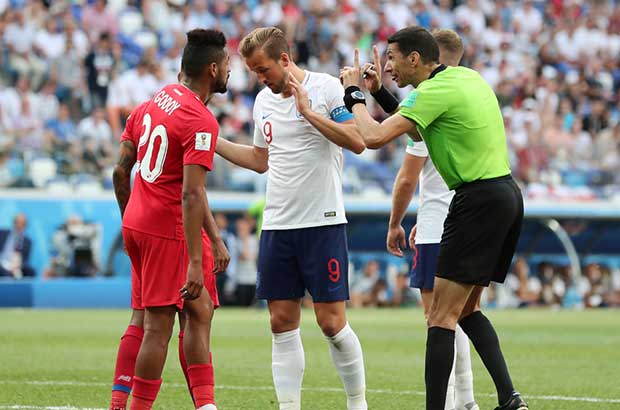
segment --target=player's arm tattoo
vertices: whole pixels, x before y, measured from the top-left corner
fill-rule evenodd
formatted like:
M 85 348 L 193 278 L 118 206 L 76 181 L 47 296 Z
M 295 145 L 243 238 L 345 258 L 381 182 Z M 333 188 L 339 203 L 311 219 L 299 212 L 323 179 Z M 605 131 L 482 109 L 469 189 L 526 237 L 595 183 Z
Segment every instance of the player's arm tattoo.
M 131 189 L 130 184 L 131 171 L 137 159 L 137 154 L 135 146 L 131 141 L 122 141 L 120 145 L 119 154 L 119 159 L 114 169 L 113 178 L 114 191 L 122 217 L 123 215 L 129 199 Z

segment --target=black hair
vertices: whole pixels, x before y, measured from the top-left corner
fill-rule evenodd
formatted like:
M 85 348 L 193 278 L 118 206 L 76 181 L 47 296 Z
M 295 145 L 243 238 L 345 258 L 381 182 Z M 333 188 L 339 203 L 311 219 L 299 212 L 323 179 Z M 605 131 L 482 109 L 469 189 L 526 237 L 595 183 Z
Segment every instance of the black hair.
M 398 31 L 390 36 L 387 40 L 388 44 L 396 43 L 400 51 L 404 56 L 408 56 L 411 52 L 415 51 L 419 53 L 423 63 L 439 62 L 439 48 L 437 43 L 432 34 L 424 28 L 419 26 L 409 26 Z
M 219 64 L 225 56 L 226 39 L 224 34 L 221 31 L 212 29 L 194 29 L 186 33 L 187 37 L 187 42 L 183 51 L 181 67 L 182 71 L 190 78 L 196 78 L 201 75 L 205 66 L 214 63 Z

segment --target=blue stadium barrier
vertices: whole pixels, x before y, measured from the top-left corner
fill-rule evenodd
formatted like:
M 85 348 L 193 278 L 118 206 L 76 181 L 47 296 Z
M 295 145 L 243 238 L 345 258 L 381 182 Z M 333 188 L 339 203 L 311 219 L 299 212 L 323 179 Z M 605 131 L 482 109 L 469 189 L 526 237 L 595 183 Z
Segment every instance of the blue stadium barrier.
M 30 263 L 40 277 L 27 281 L 0 281 L 0 307 L 14 306 L 54 308 L 67 307 L 128 307 L 130 295 L 130 267 L 128 258 L 121 250 L 111 252 L 120 232 L 120 216 L 112 192 L 86 198 L 68 198 L 61 196 L 53 196 L 41 191 L 5 190 L 0 193 L 0 229 L 10 228 L 14 214 L 24 212 L 29 220 L 27 233 L 33 241 Z M 620 207 L 610 202 L 576 203 L 546 202 L 526 203 L 526 222 L 521 237 L 518 252 L 528 257 L 531 264 L 544 261 L 566 263 L 567 259 L 559 242 L 539 221 L 548 218 L 570 221 L 577 220 L 586 227 L 576 226 L 570 237 L 582 257 L 581 264 L 600 263 L 615 268 L 620 267 L 620 253 L 617 245 L 620 241 Z M 78 215 L 84 220 L 100 224 L 102 234 L 99 252 L 102 272 L 108 267 L 114 274 L 113 278 L 98 277 L 94 279 L 66 279 L 42 280 L 41 275 L 48 265 L 53 249 L 51 241 L 54 231 L 72 215 Z M 387 254 L 384 249 L 388 217 L 391 204 L 389 199 L 375 200 L 345 196 L 345 202 L 349 224 L 349 242 L 352 262 L 359 271 L 369 259 L 376 259 L 382 268 L 390 265 L 401 266 L 412 261 L 410 251 L 403 260 Z M 256 194 L 210 193 L 210 204 L 213 210 L 226 212 L 232 215 L 241 215 L 256 198 Z M 404 224 L 407 229 L 414 224 L 417 206 L 413 203 Z

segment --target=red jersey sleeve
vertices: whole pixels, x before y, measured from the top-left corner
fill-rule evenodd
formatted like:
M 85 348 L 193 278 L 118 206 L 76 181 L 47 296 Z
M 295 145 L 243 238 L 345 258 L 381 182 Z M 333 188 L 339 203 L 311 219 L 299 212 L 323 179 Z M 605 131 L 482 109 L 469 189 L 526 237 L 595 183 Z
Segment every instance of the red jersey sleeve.
M 135 133 L 139 133 L 142 129 L 136 124 L 142 121 L 143 113 L 146 103 L 146 102 L 137 107 L 129 116 L 126 121 L 125 128 L 120 138 L 120 142 L 125 141 L 129 141 L 133 142 L 136 147 L 138 147 L 139 137 L 140 136 Z
M 208 119 L 202 118 L 198 121 L 192 121 L 183 140 L 183 165 L 201 165 L 207 168 L 211 172 L 213 165 L 213 160 L 219 129 L 217 122 L 211 114 Z

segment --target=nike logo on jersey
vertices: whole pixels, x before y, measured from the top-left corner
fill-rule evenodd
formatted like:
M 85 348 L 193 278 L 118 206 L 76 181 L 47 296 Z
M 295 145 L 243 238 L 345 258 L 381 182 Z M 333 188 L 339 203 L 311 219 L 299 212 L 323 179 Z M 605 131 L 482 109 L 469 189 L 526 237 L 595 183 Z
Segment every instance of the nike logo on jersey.
M 262 120 L 264 120 L 271 116 L 273 113 L 274 112 L 267 114 L 263 114 L 262 116 Z

